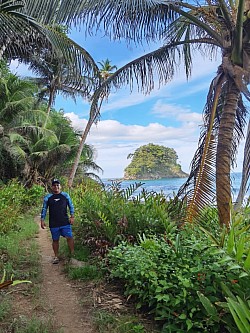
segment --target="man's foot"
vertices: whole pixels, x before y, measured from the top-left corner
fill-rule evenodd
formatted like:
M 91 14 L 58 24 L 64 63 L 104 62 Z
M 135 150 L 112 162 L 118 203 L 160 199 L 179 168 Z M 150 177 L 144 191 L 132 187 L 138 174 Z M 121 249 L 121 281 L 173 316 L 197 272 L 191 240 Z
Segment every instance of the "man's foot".
M 60 263 L 59 262 L 59 258 L 58 257 L 54 257 L 53 262 L 51 263 L 56 264 Z

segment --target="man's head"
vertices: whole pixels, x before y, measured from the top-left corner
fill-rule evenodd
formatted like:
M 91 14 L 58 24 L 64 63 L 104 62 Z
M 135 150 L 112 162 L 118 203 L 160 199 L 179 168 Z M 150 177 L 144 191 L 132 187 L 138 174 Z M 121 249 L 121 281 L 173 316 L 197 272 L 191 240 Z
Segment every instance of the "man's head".
M 61 189 L 60 182 L 58 179 L 53 179 L 52 182 L 52 189 L 53 193 L 60 193 Z

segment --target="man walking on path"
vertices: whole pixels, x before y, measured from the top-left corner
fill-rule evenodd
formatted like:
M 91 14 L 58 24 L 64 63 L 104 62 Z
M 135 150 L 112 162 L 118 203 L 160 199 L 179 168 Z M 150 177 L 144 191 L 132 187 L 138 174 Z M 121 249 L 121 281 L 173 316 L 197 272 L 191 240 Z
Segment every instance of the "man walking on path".
M 61 187 L 60 182 L 57 178 L 52 181 L 52 193 L 48 194 L 44 198 L 43 205 L 41 213 L 41 228 L 44 229 L 46 225 L 45 224 L 45 219 L 48 207 L 49 209 L 49 227 L 51 232 L 52 238 L 52 246 L 55 256 L 52 263 L 56 264 L 59 263 L 58 253 L 59 251 L 59 242 L 60 236 L 65 237 L 71 254 L 73 254 L 74 250 L 74 243 L 71 226 L 74 222 L 74 207 L 71 199 L 68 193 L 64 192 L 61 192 Z M 70 217 L 69 219 L 67 209 L 69 207 Z

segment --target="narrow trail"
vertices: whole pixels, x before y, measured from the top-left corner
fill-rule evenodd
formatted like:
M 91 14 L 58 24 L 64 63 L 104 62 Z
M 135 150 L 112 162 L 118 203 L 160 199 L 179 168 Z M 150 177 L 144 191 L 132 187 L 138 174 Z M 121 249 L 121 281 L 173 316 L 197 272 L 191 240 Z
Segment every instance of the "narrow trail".
M 48 230 L 48 228 L 43 230 L 39 226 L 38 242 L 40 249 L 43 280 L 41 288 L 41 292 L 42 296 L 46 302 L 46 307 L 50 309 L 52 314 L 53 320 L 58 328 L 61 328 L 63 333 L 95 333 L 91 319 L 90 310 L 91 312 L 91 307 L 90 302 L 80 299 L 80 294 L 82 299 L 82 293 L 79 293 L 77 289 L 73 283 L 67 279 L 63 270 L 63 264 L 62 260 L 59 264 L 52 264 L 53 254 L 50 237 Z M 39 221 L 41 220 L 36 216 L 35 221 L 40 225 Z

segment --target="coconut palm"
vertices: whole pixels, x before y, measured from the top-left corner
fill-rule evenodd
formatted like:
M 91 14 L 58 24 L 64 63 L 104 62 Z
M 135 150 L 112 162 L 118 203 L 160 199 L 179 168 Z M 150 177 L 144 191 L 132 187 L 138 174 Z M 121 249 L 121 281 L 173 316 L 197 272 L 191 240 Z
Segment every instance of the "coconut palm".
M 229 227 L 230 223 L 231 191 L 230 182 L 230 172 L 235 160 L 238 144 L 243 136 L 243 131 L 247 115 L 242 96 L 249 100 L 249 92 L 247 88 L 249 81 L 249 50 L 250 34 L 249 3 L 242 0 L 229 2 L 223 0 L 196 2 L 189 2 L 161 0 L 147 0 L 135 2 L 131 0 L 112 1 L 100 0 L 86 0 L 74 10 L 74 17 L 86 23 L 88 29 L 103 25 L 103 29 L 114 38 L 132 40 L 137 42 L 162 40 L 163 46 L 131 62 L 118 70 L 116 74 L 105 80 L 101 88 L 97 90 L 93 98 L 97 101 L 101 94 L 108 94 L 110 90 L 129 83 L 132 87 L 135 82 L 144 93 L 149 93 L 154 87 L 155 82 L 166 83 L 173 79 L 180 63 L 184 63 L 187 77 L 191 75 L 195 51 L 210 58 L 214 58 L 219 50 L 221 57 L 221 63 L 209 89 L 207 103 L 204 110 L 205 116 L 204 126 L 200 138 L 198 148 L 193 160 L 189 179 L 179 192 L 179 196 L 184 198 L 187 203 L 188 210 L 187 214 L 188 220 L 192 221 L 202 208 L 211 202 L 216 195 L 220 223 Z M 98 106 L 93 101 L 93 113 Z M 70 23 L 72 19 L 69 15 L 66 22 Z
M 19 119 L 23 119 L 24 114 L 28 114 L 30 109 L 32 109 L 34 101 L 33 97 L 36 87 L 29 82 L 18 79 L 15 75 L 11 74 L 6 68 L 3 72 L 1 69 L 0 82 L 0 120 L 1 132 L 0 141 L 1 159 L 0 163 L 1 175 L 1 179 L 16 177 L 18 173 L 20 166 L 22 153 L 19 146 L 23 144 L 23 139 L 14 129 Z M 32 117 L 34 117 L 33 113 Z
M 31 152 L 38 151 L 38 147 L 52 145 L 52 142 L 58 141 L 56 135 L 51 131 L 42 129 L 41 125 L 44 121 L 46 117 L 46 113 L 42 110 L 37 110 L 33 109 L 35 100 L 33 95 L 36 91 L 36 86 L 27 80 L 22 80 L 7 71 L 0 79 L 0 89 L 1 93 L 0 106 L 0 122 L 2 131 L 0 139 L 1 161 L 0 160 L 1 178 L 3 180 L 17 177 L 22 180 L 32 179 L 33 183 L 37 182 L 38 174 L 37 170 L 39 164 L 36 157 L 34 159 Z
M 80 134 L 78 131 L 74 130 L 69 119 L 64 116 L 64 112 L 61 110 L 58 112 L 52 109 L 50 116 L 50 120 L 48 124 L 48 130 L 51 130 L 56 136 L 58 140 L 58 145 L 68 145 L 70 148 L 68 152 L 62 160 L 54 160 L 54 166 L 53 171 L 49 178 L 47 175 L 46 179 L 50 179 L 54 174 L 67 177 L 71 169 L 77 153 L 79 149 L 79 140 Z M 77 176 L 82 179 L 84 177 L 88 177 L 100 180 L 98 175 L 94 172 L 102 172 L 102 170 L 94 161 L 95 153 L 95 149 L 90 145 L 85 144 L 82 151 L 80 158 L 79 164 L 77 170 Z M 48 169 L 46 160 L 43 168 L 45 173 Z M 52 165 L 53 168 L 53 162 Z
M 39 57 L 32 57 L 29 69 L 37 76 L 29 79 L 37 84 L 39 88 L 38 101 L 38 105 L 41 101 L 45 101 L 45 97 L 48 97 L 47 108 L 47 117 L 43 127 L 46 127 L 51 108 L 54 104 L 57 94 L 59 93 L 67 98 L 72 98 L 76 103 L 76 97 L 78 97 L 90 99 L 90 94 L 97 82 L 100 78 L 98 68 L 94 61 L 88 53 L 88 52 L 79 46 L 76 47 L 81 48 L 88 58 L 92 60 L 92 64 L 96 74 L 95 77 L 85 77 L 81 75 L 81 71 L 77 74 L 72 78 L 71 77 L 69 64 L 64 62 L 63 59 L 49 59 L 47 54 L 43 60 Z M 74 67 L 74 64 L 70 65 Z
M 90 130 L 93 124 L 93 123 L 97 122 L 100 116 L 100 111 L 103 100 L 109 96 L 104 93 L 104 94 L 99 93 L 101 94 L 98 94 L 98 99 L 100 99 L 100 102 L 96 104 L 96 100 L 93 101 L 94 105 L 92 104 L 90 108 L 89 118 L 85 128 L 82 134 L 78 151 L 68 180 L 68 186 L 72 188 L 73 181 L 80 161 L 80 157 L 82 153 L 83 148 Z M 104 61 L 98 63 L 101 64 L 100 74 L 104 81 L 106 80 L 113 74 L 112 71 L 118 68 L 114 65 L 111 65 L 109 58 Z
M 114 69 L 115 70 L 117 70 L 117 66 L 113 65 L 111 65 L 111 63 L 109 59 L 104 60 L 106 61 L 103 60 L 100 62 L 97 63 L 100 64 L 101 68 L 100 69 L 100 73 L 103 79 L 105 80 L 112 74 L 113 74 Z
M 67 146 L 60 143 L 55 133 L 51 129 L 45 130 L 40 128 L 46 117 L 46 113 L 42 109 L 34 110 L 34 94 L 36 91 L 36 86 L 29 81 L 20 79 L 8 71 L 6 66 L 2 68 L 0 79 L 0 122 L 1 128 L 0 145 L 1 157 L 0 161 L 1 177 L 2 180 L 14 178 L 18 177 L 20 180 L 24 180 L 27 184 L 36 183 L 39 177 L 43 176 L 45 169 L 48 173 L 50 157 L 47 151 L 50 150 L 50 155 L 55 151 L 60 151 L 59 155 L 53 160 L 53 166 L 59 163 L 69 150 Z M 75 146 L 78 141 L 75 134 Z M 40 168 L 44 163 L 44 169 Z

